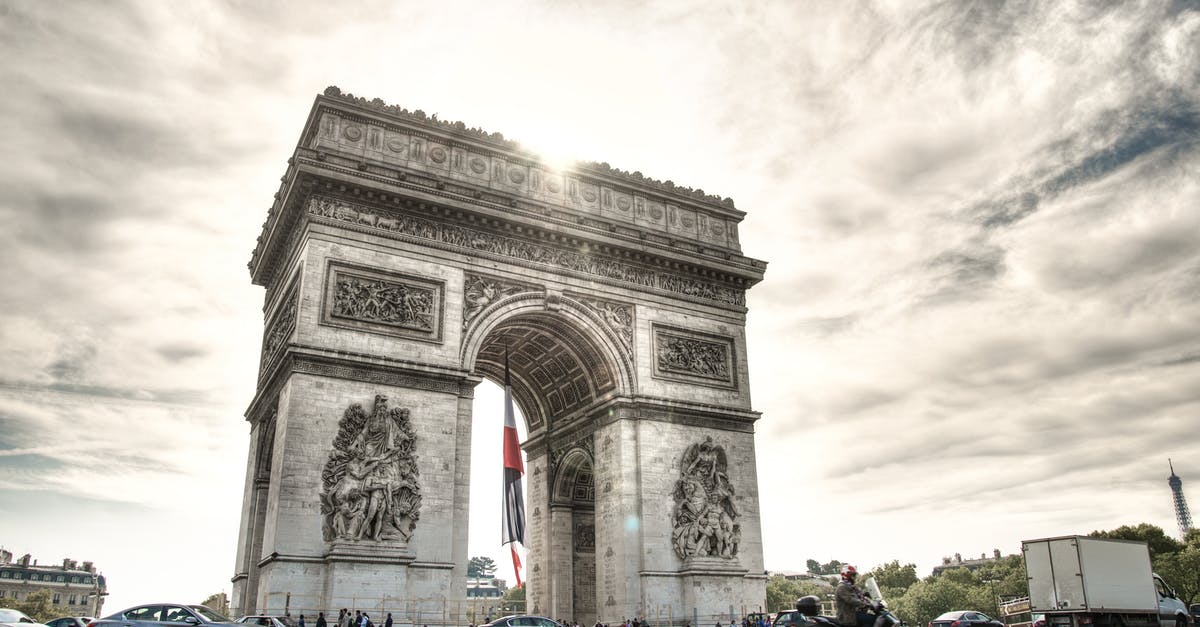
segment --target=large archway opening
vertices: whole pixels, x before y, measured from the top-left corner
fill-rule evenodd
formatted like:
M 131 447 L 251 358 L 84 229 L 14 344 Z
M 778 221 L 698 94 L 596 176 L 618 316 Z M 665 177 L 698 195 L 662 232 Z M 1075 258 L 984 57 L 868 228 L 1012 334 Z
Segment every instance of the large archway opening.
M 595 413 L 621 389 L 622 376 L 611 346 L 587 320 L 540 306 L 504 310 L 504 303 L 497 303 L 496 314 L 479 341 L 472 371 L 486 380 L 477 387 L 473 413 L 470 555 L 492 555 L 498 572 L 511 577 L 512 567 L 508 550 L 499 546 L 500 510 L 499 499 L 501 462 L 498 455 L 503 412 L 503 387 L 506 360 L 526 458 L 527 550 L 524 572 L 529 611 L 588 625 L 597 620 L 595 498 L 592 439 Z

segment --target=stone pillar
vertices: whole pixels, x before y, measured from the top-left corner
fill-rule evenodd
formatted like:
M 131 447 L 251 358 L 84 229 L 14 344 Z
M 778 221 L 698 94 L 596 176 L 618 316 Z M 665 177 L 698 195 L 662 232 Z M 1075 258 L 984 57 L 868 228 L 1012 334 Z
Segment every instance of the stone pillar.
M 551 586 L 550 616 L 570 621 L 574 618 L 573 603 L 574 596 L 573 581 L 572 511 L 569 505 L 551 504 L 550 509 L 550 523 L 549 527 L 550 549 L 549 571 L 547 575 Z
M 473 403 L 475 386 L 479 383 L 479 379 L 470 379 L 462 383 L 458 401 L 458 410 L 455 431 L 453 494 L 453 518 L 451 556 L 454 565 L 451 580 L 455 590 L 466 590 L 467 568 L 468 563 L 469 507 L 471 469 L 470 461 L 473 418 Z
M 526 597 L 527 601 L 526 612 L 533 614 L 547 614 L 550 610 L 551 588 L 547 575 L 550 571 L 550 539 L 548 531 L 550 522 L 548 475 L 548 455 L 544 453 L 537 455 L 530 455 L 526 461 L 527 516 L 526 535 L 527 560 L 525 571 Z

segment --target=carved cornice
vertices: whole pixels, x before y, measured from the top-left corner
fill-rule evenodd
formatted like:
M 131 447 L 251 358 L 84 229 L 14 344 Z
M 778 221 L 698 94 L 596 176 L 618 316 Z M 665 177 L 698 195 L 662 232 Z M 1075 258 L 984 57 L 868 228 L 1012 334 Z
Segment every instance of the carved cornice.
M 357 97 L 350 93 L 343 93 L 337 86 L 329 86 L 323 92 L 325 96 L 424 126 L 465 136 L 494 145 L 503 150 L 517 153 L 528 158 L 536 159 L 536 155 L 524 148 L 519 142 L 505 138 L 503 134 L 497 132 L 489 133 L 477 127 L 468 127 L 464 122 L 440 120 L 436 113 L 430 115 L 419 109 L 413 111 L 394 105 L 390 105 L 378 98 L 369 100 L 363 97 Z M 629 172 L 611 166 L 606 162 L 577 162 L 574 167 L 629 181 L 633 184 L 655 188 L 662 192 L 720 205 L 732 209 L 736 208 L 733 199 L 705 193 L 704 190 L 677 185 L 672 180 L 661 181 L 648 177 L 637 171 Z

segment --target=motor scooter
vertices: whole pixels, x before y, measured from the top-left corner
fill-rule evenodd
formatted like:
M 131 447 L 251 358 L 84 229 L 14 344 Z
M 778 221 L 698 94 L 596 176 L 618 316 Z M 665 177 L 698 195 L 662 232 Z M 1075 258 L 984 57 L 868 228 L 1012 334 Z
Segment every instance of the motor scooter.
M 862 581 L 860 588 L 873 600 L 873 606 L 866 611 L 877 616 L 872 627 L 907 627 L 905 623 L 888 609 L 876 583 L 871 576 Z M 796 603 L 796 610 L 810 623 L 816 627 L 842 627 L 835 618 L 820 615 L 820 599 L 816 596 L 811 595 L 799 598 Z

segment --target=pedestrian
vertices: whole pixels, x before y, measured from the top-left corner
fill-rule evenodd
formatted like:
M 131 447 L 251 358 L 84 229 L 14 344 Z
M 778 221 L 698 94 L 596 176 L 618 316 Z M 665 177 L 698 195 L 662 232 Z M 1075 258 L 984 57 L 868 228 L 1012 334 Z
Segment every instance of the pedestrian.
M 322 612 L 318 612 L 318 616 L 317 618 L 315 627 L 327 627 L 327 623 L 322 610 Z
M 340 616 L 339 623 L 339 627 L 358 627 L 352 623 L 352 618 L 348 609 L 349 608 L 343 608 Z
M 386 616 L 385 625 L 385 627 L 393 627 L 393 620 L 392 613 L 388 612 Z
M 353 620 L 352 627 L 361 627 L 362 623 L 362 614 L 360 610 L 355 610 L 355 615 Z
M 305 620 L 305 616 L 302 614 L 299 615 L 298 623 L 298 627 L 306 627 Z
M 368 614 L 364 612 L 361 617 L 359 627 L 369 627 L 371 623 L 370 622 Z

